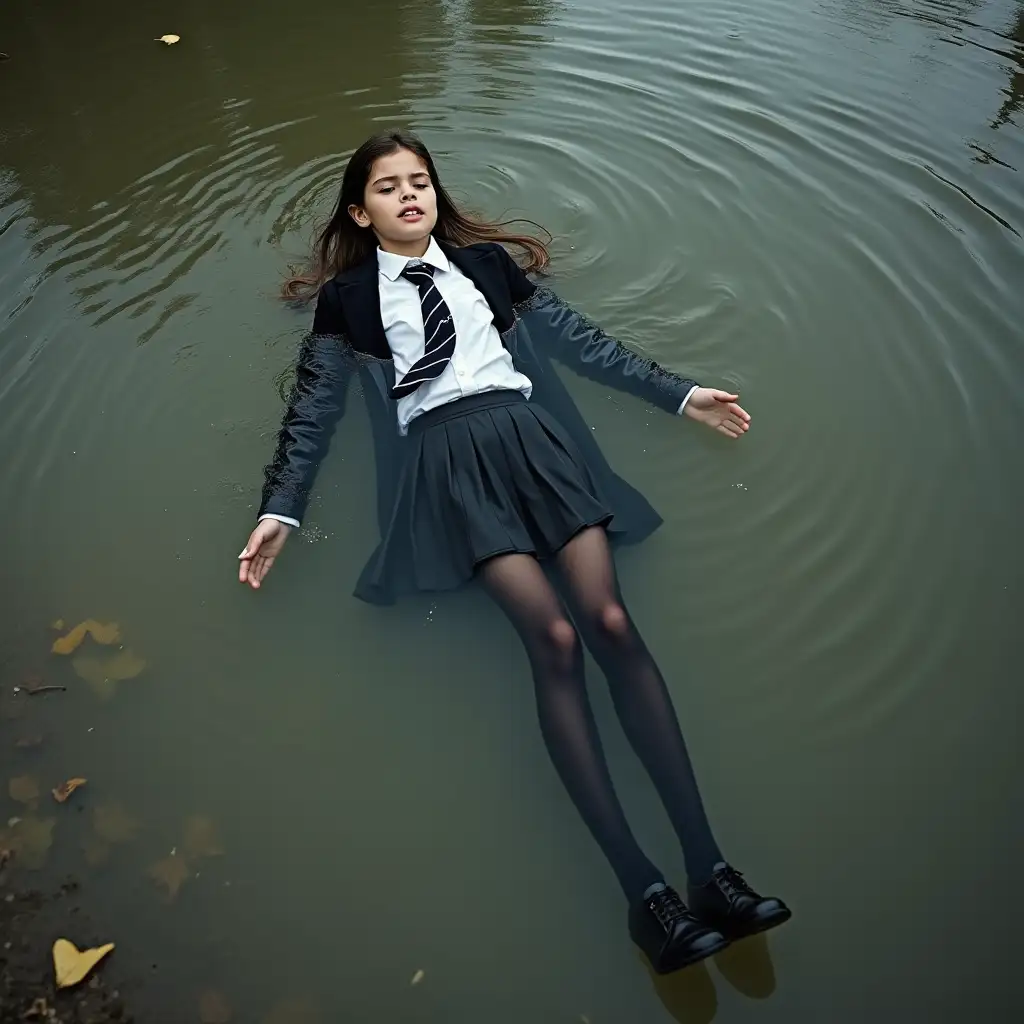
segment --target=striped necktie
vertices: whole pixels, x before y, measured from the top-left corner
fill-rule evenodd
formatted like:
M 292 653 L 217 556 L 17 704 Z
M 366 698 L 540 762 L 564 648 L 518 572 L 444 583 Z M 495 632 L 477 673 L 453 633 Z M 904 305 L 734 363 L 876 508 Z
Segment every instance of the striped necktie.
M 433 281 L 434 268 L 428 264 L 407 264 L 401 274 L 416 286 L 419 293 L 424 329 L 424 353 L 409 369 L 402 379 L 391 389 L 390 397 L 397 400 L 409 395 L 424 383 L 440 376 L 448 366 L 455 350 L 456 334 L 451 312 Z

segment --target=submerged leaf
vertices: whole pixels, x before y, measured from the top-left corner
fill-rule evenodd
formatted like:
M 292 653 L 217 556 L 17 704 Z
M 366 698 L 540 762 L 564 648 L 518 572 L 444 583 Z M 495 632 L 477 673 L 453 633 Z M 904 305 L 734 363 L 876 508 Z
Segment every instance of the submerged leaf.
M 43 735 L 36 734 L 19 738 L 15 743 L 16 749 L 30 749 L 40 746 L 43 742 Z
M 106 862 L 110 854 L 110 847 L 100 839 L 91 835 L 87 835 L 82 841 L 81 845 L 86 863 L 92 867 L 96 867 Z
M 25 804 L 32 804 L 39 798 L 40 790 L 37 782 L 32 776 L 25 775 L 11 778 L 8 787 L 10 797 L 17 802 Z
M 51 628 L 57 631 L 63 631 L 65 628 L 65 623 L 62 618 L 58 618 L 52 625 Z
M 280 1002 L 275 1005 L 263 1020 L 263 1024 L 318 1024 L 323 1018 L 312 1003 L 303 999 L 292 999 Z
M 116 682 L 107 675 L 105 663 L 96 657 L 85 655 L 76 655 L 72 660 L 72 667 L 76 674 L 90 685 L 96 695 L 104 699 L 112 697 L 116 691 Z
M 13 819 L 9 828 L 0 833 L 0 845 L 13 853 L 20 864 L 31 870 L 40 870 L 44 865 L 53 840 L 53 829 L 57 819 L 41 819 L 32 817 L 21 819 Z
M 74 652 L 82 642 L 88 633 L 99 644 L 108 645 L 118 642 L 120 638 L 120 629 L 117 623 L 101 623 L 95 620 L 88 619 L 74 627 L 68 634 L 55 640 L 52 646 L 53 653 L 66 655 Z
M 200 994 L 199 1001 L 199 1015 L 201 1024 L 227 1024 L 233 1018 L 233 1011 L 223 994 L 215 990 L 207 990 Z
M 112 942 L 100 947 L 80 951 L 67 939 L 57 939 L 52 948 L 57 987 L 62 988 L 73 986 L 83 981 L 95 966 L 101 960 L 115 948 Z
M 188 869 L 185 858 L 172 854 L 154 864 L 148 869 L 149 876 L 158 884 L 164 886 L 167 892 L 168 901 L 173 901 L 184 882 L 188 877 Z
M 119 803 L 109 803 L 95 807 L 93 815 L 93 824 L 96 834 L 102 839 L 111 844 L 130 841 L 135 838 L 139 829 L 139 823 L 129 815 Z
M 75 790 L 85 785 L 88 781 L 84 778 L 77 777 L 68 780 L 52 790 L 52 794 L 55 800 L 60 803 L 64 803 Z
M 420 984 L 423 980 L 425 976 L 425 972 L 421 969 L 419 969 L 413 974 L 410 984 L 411 986 L 415 986 Z
M 190 858 L 210 857 L 223 855 L 225 851 L 218 837 L 216 826 L 210 817 L 196 815 L 189 818 L 185 824 L 183 847 L 186 856 Z
M 99 658 L 88 655 L 77 655 L 72 661 L 72 667 L 78 676 L 88 682 L 98 696 L 105 699 L 111 697 L 116 690 L 116 682 L 134 678 L 146 668 L 146 662 L 126 648 L 109 658 Z

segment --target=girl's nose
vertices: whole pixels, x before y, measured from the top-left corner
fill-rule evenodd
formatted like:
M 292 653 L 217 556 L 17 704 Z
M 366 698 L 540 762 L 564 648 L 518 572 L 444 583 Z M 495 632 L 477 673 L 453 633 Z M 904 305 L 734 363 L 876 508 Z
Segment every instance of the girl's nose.
M 402 202 L 409 202 L 415 200 L 415 191 L 409 190 L 402 194 L 401 199 Z

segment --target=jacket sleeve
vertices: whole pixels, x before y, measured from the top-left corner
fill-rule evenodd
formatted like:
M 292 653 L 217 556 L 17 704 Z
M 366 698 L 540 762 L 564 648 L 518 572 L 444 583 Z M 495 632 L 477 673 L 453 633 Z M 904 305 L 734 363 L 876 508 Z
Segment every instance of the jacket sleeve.
M 269 514 L 302 520 L 320 463 L 327 451 L 337 422 L 344 413 L 347 388 L 356 364 L 352 351 L 344 335 L 340 313 L 324 288 L 319 295 L 313 329 L 301 344 L 294 382 L 278 436 L 274 456 L 264 473 L 265 478 L 259 515 Z
M 653 361 L 634 352 L 609 335 L 546 288 L 536 288 L 503 248 L 505 271 L 513 301 L 536 344 L 574 371 L 609 387 L 632 394 L 675 415 L 697 382 L 667 370 Z

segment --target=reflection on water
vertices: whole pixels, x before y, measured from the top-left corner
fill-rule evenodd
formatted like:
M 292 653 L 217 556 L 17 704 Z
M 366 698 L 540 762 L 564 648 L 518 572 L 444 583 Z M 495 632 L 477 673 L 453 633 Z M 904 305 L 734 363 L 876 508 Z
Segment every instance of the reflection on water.
M 0 298 L 0 484 L 7 538 L 0 603 L 0 742 L 8 777 L 30 776 L 41 791 L 80 774 L 90 781 L 63 806 L 8 804 L 46 877 L 81 876 L 86 907 L 119 943 L 114 966 L 152 1019 L 195 1020 L 201 991 L 220 991 L 242 1020 L 300 1020 L 303 1004 L 330 1020 L 741 1020 L 1006 1020 L 1019 992 L 1005 878 L 1022 837 L 1016 727 L 1019 665 L 1021 338 L 1024 5 L 1011 0 L 730 0 L 718 5 L 507 0 L 404 0 L 379 16 L 182 0 L 160 9 L 99 0 L 86 6 L 5 5 L 0 18 Z M 538 738 L 526 668 L 501 618 L 471 593 L 380 611 L 349 597 L 375 530 L 366 492 L 368 425 L 358 402 L 341 429 L 303 532 L 257 599 L 231 582 L 281 408 L 276 384 L 307 321 L 275 301 L 275 286 L 332 200 L 346 155 L 371 131 L 396 122 L 420 128 L 458 194 L 489 214 L 532 215 L 557 235 L 554 286 L 619 336 L 676 369 L 741 390 L 756 419 L 752 435 L 730 450 L 583 380 L 569 383 L 611 460 L 659 506 L 667 526 L 620 565 L 632 607 L 672 684 L 718 834 L 755 884 L 782 893 L 796 913 L 788 927 L 670 979 L 654 979 L 629 945 L 614 883 L 556 783 Z M 596 673 L 593 688 L 618 786 L 645 845 L 683 879 L 671 832 L 621 736 Z M 71 655 L 51 655 L 55 619 L 116 621 L 132 659 L 89 638 Z M 32 674 L 68 690 L 15 700 L 9 688 Z

